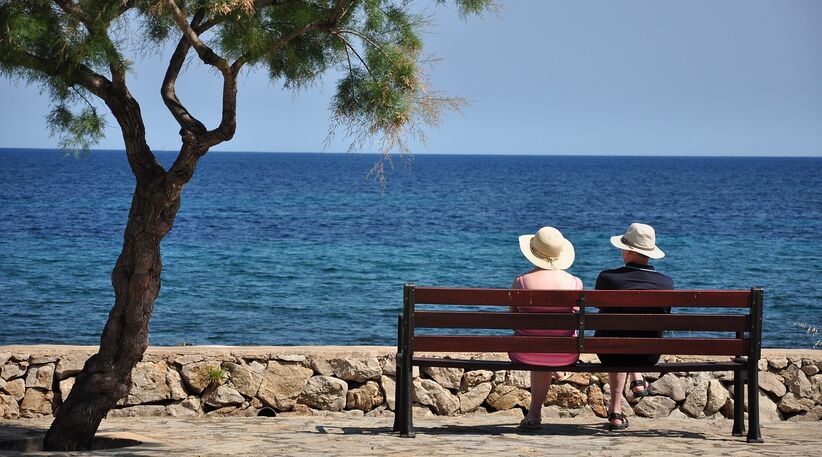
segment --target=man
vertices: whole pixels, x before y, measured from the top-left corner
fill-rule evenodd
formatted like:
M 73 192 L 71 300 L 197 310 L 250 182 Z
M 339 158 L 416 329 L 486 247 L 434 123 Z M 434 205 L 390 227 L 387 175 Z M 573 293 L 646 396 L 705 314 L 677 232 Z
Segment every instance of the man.
M 595 288 L 599 290 L 668 290 L 674 288 L 673 281 L 667 276 L 658 272 L 648 263 L 650 259 L 661 259 L 665 254 L 656 246 L 655 231 L 651 226 L 639 223 L 632 223 L 624 234 L 611 237 L 611 244 L 621 250 L 624 266 L 620 268 L 602 271 L 597 279 Z M 621 399 L 626 380 L 630 375 L 632 392 L 635 397 L 645 396 L 647 386 L 640 373 L 609 373 L 610 399 L 610 409 L 608 417 L 610 431 L 627 428 L 628 422 L 621 409 Z M 614 366 L 640 364 L 657 364 L 660 355 L 638 355 L 598 354 L 600 361 L 605 365 Z M 648 331 L 596 331 L 597 336 L 662 337 L 662 332 Z M 599 312 L 644 313 L 670 313 L 670 308 L 627 308 L 614 309 L 602 308 Z

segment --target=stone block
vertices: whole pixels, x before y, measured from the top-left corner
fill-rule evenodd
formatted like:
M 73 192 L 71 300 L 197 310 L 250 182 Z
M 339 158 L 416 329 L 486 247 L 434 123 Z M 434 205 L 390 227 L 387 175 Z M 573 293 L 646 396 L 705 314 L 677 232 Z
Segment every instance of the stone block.
M 52 415 L 53 397 L 53 393 L 49 391 L 47 392 L 32 388 L 28 388 L 24 397 L 20 403 L 20 417 L 33 418 Z
M 183 380 L 191 392 L 198 394 L 202 393 L 205 388 L 213 381 L 208 374 L 221 368 L 220 363 L 216 361 L 201 361 L 186 364 L 181 366 L 180 373 Z
M 62 380 L 79 373 L 90 356 L 86 354 L 73 354 L 62 356 L 57 363 L 55 370 L 55 375 L 58 380 Z
M 0 394 L 0 419 L 5 419 L 12 420 L 20 418 L 20 411 L 18 403 L 12 396 L 4 394 Z
M 449 389 L 456 389 L 460 388 L 462 377 L 464 370 L 460 368 L 428 367 L 425 367 L 423 371 L 442 387 Z
M 546 398 L 545 405 L 555 405 L 567 408 L 580 408 L 587 403 L 587 398 L 586 394 L 582 392 L 575 387 L 569 384 L 552 384 L 549 389 Z
M 297 399 L 299 403 L 304 404 L 312 408 L 329 411 L 341 411 L 345 408 L 348 386 L 346 382 L 340 379 L 328 376 L 314 376 L 310 378 Z
M 53 384 L 54 374 L 54 364 L 47 364 L 45 365 L 31 365 L 28 370 L 25 382 L 27 388 L 37 388 L 47 390 L 51 390 Z
M 25 380 L 21 378 L 17 378 L 6 382 L 5 386 L 1 390 L 6 393 L 10 395 L 17 401 L 22 400 L 25 395 Z
M 389 376 L 383 375 L 380 379 L 380 383 L 386 402 L 388 409 L 395 410 L 396 388 L 396 382 L 394 378 Z
M 243 396 L 236 390 L 226 385 L 220 385 L 215 388 L 207 388 L 202 398 L 204 404 L 217 408 L 222 408 L 228 406 L 232 406 L 241 405 L 245 400 Z
M 489 406 L 497 411 L 510 409 L 519 406 L 527 408 L 530 404 L 530 392 L 511 385 L 497 384 L 493 388 L 486 401 Z
M 769 392 L 778 397 L 783 396 L 787 390 L 781 376 L 768 372 L 760 372 L 758 378 L 759 387 L 764 391 Z
M 655 395 L 665 396 L 670 398 L 676 402 L 683 401 L 686 397 L 685 384 L 683 380 L 669 373 L 668 372 L 648 387 L 650 394 Z
M 710 416 L 719 412 L 726 403 L 729 397 L 729 393 L 728 392 L 719 380 L 714 379 L 709 381 L 706 404 L 704 410 L 705 415 Z
M 255 371 L 249 367 L 230 362 L 226 362 L 222 364 L 223 368 L 227 370 L 229 374 L 230 383 L 239 393 L 253 399 L 257 395 L 263 379 L 263 372 Z
M 334 359 L 329 362 L 335 375 L 342 380 L 358 382 L 363 382 L 370 379 L 378 379 L 382 374 L 382 367 L 377 358 L 373 357 L 365 359 Z
M 668 416 L 676 407 L 676 402 L 667 396 L 649 396 L 641 399 L 634 407 L 635 413 L 639 416 L 653 418 Z
M 412 400 L 426 406 L 431 406 L 437 415 L 450 415 L 458 411 L 460 406 L 459 399 L 447 389 L 443 387 L 435 381 L 427 379 L 414 380 L 412 392 Z
M 811 396 L 813 390 L 810 382 L 804 372 L 795 365 L 791 364 L 783 373 L 786 388 L 795 395 L 799 397 L 806 398 Z
M 462 388 L 467 389 L 478 385 L 484 383 L 492 381 L 494 378 L 494 372 L 487 370 L 472 370 L 464 373 L 462 380 L 463 384 Z
M 312 369 L 295 362 L 270 361 L 263 376 L 257 395 L 265 404 L 281 411 L 289 411 L 297 402 L 297 398 L 301 394 L 314 373 Z M 345 396 L 341 401 L 344 408 Z
M 353 389 L 349 389 L 346 396 L 346 409 L 354 409 L 359 410 L 365 413 L 383 404 L 385 399 L 378 383 L 374 381 L 367 381 L 365 385 Z
M 708 397 L 708 392 L 709 380 L 702 380 L 695 386 L 691 390 L 688 394 L 686 399 L 681 408 L 682 411 L 692 417 L 697 418 L 703 416 Z
M 492 384 L 489 382 L 484 382 L 473 387 L 464 392 L 458 394 L 459 404 L 459 409 L 460 413 L 466 413 L 471 412 L 479 408 L 486 400 L 492 389 Z

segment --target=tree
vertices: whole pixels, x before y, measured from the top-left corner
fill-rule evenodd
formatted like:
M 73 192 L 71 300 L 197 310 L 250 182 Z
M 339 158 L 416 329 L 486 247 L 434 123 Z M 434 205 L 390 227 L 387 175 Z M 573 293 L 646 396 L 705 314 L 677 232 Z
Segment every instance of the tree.
M 161 286 L 160 240 L 171 230 L 180 205 L 181 192 L 193 176 L 199 160 L 214 146 L 230 140 L 235 133 L 237 81 L 244 68 L 265 67 L 272 80 L 282 81 L 286 88 L 302 88 L 331 68 L 344 69 L 332 103 L 332 123 L 341 126 L 357 140 L 377 138 L 384 158 L 394 150 L 405 151 L 403 138 L 419 132 L 420 125 L 435 124 L 442 109 L 452 106 L 455 101 L 430 92 L 426 81 L 420 31 L 426 19 L 412 13 L 405 0 L 0 0 L 0 73 L 44 87 L 54 102 L 48 125 L 60 136 L 60 147 L 85 151 L 101 138 L 105 123 L 99 102 L 106 106 L 122 131 L 127 159 L 136 181 L 121 252 L 111 274 L 115 300 L 101 337 L 99 352 L 88 359 L 71 392 L 59 409 L 45 439 L 46 450 L 88 450 L 101 420 L 131 388 L 131 371 L 148 347 L 148 322 Z M 176 43 L 160 88 L 161 98 L 180 128 L 181 146 L 173 165 L 164 170 L 149 148 L 138 102 L 131 95 L 127 86 L 130 62 L 125 53 L 135 50 L 136 45 Z M 222 76 L 222 103 L 220 124 L 210 130 L 190 112 L 176 94 L 176 81 L 191 50 L 206 68 L 212 67 Z M 464 16 L 487 8 L 491 0 L 454 0 Z

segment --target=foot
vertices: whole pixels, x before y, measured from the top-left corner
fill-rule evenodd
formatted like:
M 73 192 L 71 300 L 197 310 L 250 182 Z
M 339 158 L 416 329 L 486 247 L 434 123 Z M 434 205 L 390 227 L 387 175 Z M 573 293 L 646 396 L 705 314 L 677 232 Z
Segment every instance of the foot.
M 628 419 L 624 414 L 620 413 L 608 413 L 608 429 L 612 431 L 624 429 L 628 427 Z
M 538 430 L 542 428 L 541 419 L 540 417 L 533 417 L 527 416 L 518 424 L 517 428 L 521 430 Z
M 553 379 L 557 382 L 562 382 L 567 380 L 571 378 L 573 374 L 574 373 L 562 372 L 555 372 L 553 376 Z
M 630 387 L 633 395 L 636 398 L 640 398 L 644 397 L 648 395 L 646 388 L 647 388 L 647 383 L 643 380 L 635 380 L 630 383 Z

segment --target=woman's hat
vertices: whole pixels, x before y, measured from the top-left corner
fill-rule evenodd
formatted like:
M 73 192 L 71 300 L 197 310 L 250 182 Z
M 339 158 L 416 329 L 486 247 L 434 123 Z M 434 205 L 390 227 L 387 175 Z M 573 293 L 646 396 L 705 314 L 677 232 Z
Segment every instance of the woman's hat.
M 570 241 L 564 238 L 557 228 L 549 227 L 543 227 L 535 234 L 523 235 L 519 237 L 520 249 L 526 258 L 538 267 L 549 270 L 563 270 L 569 268 L 573 263 L 575 256 L 574 248 Z
M 639 223 L 632 223 L 627 230 L 622 236 L 618 235 L 610 238 L 611 243 L 616 247 L 622 250 L 632 251 L 644 255 L 653 259 L 660 259 L 665 256 L 664 252 L 657 247 L 655 243 L 655 231 L 651 226 Z

